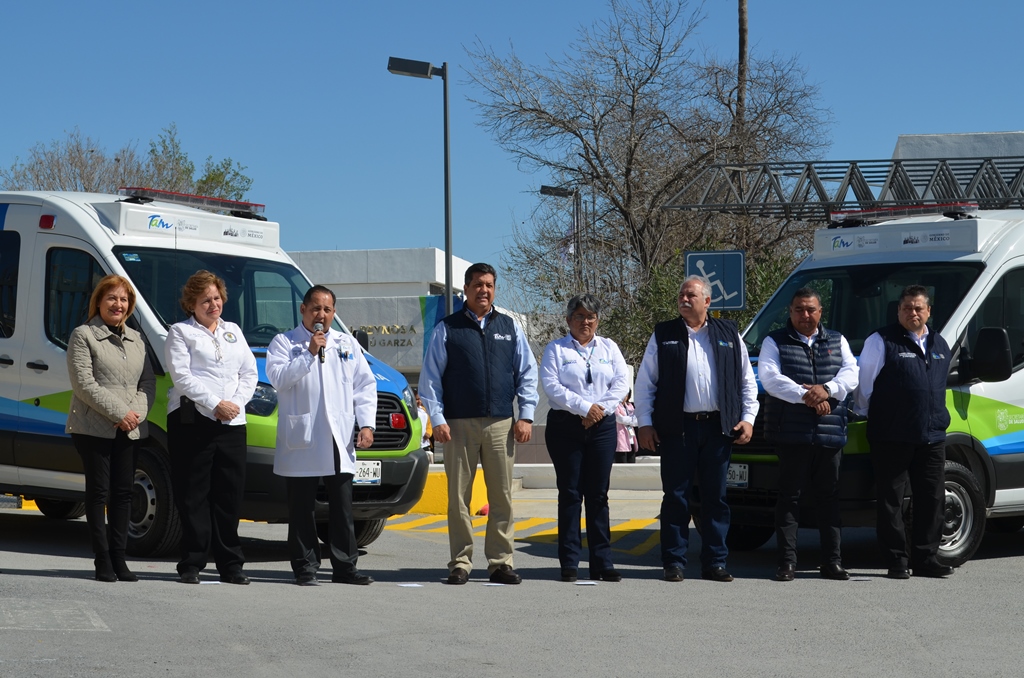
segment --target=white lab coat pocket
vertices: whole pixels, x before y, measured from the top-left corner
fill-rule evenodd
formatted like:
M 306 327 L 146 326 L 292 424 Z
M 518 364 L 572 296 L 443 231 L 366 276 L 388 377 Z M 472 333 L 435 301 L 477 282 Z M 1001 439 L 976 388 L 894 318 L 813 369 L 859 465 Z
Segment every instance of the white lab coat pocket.
M 287 448 L 292 449 L 306 449 L 312 447 L 313 441 L 313 419 L 310 413 L 295 415 L 285 415 L 283 422 L 279 420 L 279 424 L 285 427 L 284 438 Z

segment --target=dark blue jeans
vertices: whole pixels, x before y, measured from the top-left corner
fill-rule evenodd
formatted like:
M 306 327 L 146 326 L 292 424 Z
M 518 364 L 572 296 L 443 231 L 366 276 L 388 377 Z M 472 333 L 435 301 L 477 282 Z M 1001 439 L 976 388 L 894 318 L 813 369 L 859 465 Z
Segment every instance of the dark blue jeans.
M 660 435 L 661 472 L 663 489 L 663 498 L 661 512 L 661 546 L 663 567 L 686 567 L 690 519 L 689 494 L 694 481 L 700 486 L 701 516 L 701 562 L 703 570 L 725 566 L 728 550 L 725 542 L 730 522 L 730 509 L 725 500 L 726 478 L 731 452 L 732 439 L 722 434 L 720 421 L 717 417 L 707 420 L 684 419 L 683 424 L 684 435 Z
M 592 573 L 614 569 L 611 556 L 608 493 L 616 443 L 615 416 L 607 416 L 589 429 L 584 429 L 580 416 L 565 411 L 551 410 L 548 415 L 545 433 L 545 442 L 555 470 L 558 493 L 558 554 L 561 568 L 578 568 L 582 548 L 581 531 L 581 514 L 584 501 L 586 505 L 589 564 Z

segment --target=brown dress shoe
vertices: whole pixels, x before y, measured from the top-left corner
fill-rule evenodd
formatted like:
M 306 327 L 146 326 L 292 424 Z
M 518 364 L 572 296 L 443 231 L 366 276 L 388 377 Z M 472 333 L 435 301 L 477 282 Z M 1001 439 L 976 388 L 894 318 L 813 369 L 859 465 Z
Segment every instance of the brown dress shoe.
M 517 585 L 521 583 L 521 577 L 510 565 L 502 564 L 490 574 L 489 581 L 492 583 L 498 583 L 508 585 Z
M 465 585 L 468 581 L 468 572 L 462 568 L 455 568 L 450 573 L 446 581 L 447 584 L 454 585 Z

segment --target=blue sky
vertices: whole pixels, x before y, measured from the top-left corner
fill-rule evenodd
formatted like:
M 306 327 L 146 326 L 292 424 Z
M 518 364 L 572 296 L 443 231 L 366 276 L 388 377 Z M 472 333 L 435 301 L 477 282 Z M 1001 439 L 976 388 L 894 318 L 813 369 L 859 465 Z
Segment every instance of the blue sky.
M 385 70 L 389 55 L 450 65 L 454 255 L 498 264 L 515 222 L 527 219 L 548 176 L 522 173 L 479 125 L 464 69 L 470 65 L 464 47 L 478 39 L 502 52 L 511 42 L 522 59 L 533 64 L 563 53 L 580 26 L 609 15 L 603 0 L 520 0 L 514 3 L 456 0 L 368 2 L 198 2 L 179 0 L 173 3 L 123 2 L 8 2 L 3 8 L 0 164 L 8 166 L 36 142 L 58 138 L 76 126 L 111 151 L 134 139 L 142 148 L 168 124 L 176 123 L 186 150 L 199 165 L 208 155 L 237 159 L 255 181 L 249 199 L 266 204 L 266 216 L 282 223 L 283 246 L 288 250 L 443 246 L 442 82 L 393 76 Z M 1023 130 L 1019 30 L 1024 21 L 1024 3 L 990 0 L 860 0 L 854 3 L 816 0 L 749 0 L 751 52 L 798 56 L 835 118 L 827 160 L 890 157 L 898 134 Z M 729 58 L 736 52 L 736 0 L 707 0 L 696 46 Z

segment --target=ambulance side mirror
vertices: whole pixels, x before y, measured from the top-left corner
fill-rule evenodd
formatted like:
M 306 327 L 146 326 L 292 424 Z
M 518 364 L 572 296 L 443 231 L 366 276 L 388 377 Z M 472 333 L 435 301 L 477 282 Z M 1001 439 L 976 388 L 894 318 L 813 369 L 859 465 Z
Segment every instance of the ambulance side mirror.
M 368 351 L 368 335 L 366 331 L 361 329 L 358 329 L 353 332 L 353 335 L 357 341 L 364 351 Z
M 1012 356 L 1008 334 L 1005 328 L 997 327 L 985 327 L 980 330 L 972 348 L 969 375 L 973 379 L 977 379 L 983 382 L 1001 382 L 1010 378 L 1012 371 Z

